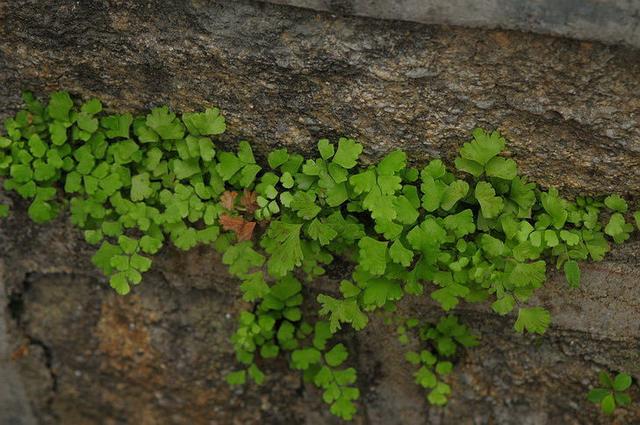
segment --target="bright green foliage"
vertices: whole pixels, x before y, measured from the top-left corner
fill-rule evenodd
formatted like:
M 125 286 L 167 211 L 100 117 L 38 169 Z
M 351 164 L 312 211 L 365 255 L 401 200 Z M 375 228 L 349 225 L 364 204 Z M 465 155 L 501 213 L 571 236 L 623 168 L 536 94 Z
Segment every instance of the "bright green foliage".
M 416 383 L 428 391 L 426 397 L 430 404 L 440 406 L 446 404 L 451 391 L 450 387 L 445 381 L 453 369 L 453 361 L 456 357 L 457 349 L 473 347 L 478 344 L 477 337 L 473 335 L 468 327 L 459 323 L 456 317 L 451 315 L 441 318 L 437 324 L 428 323 L 422 324 L 416 319 L 407 319 L 397 330 L 399 341 L 403 344 L 409 344 L 411 335 L 420 341 L 420 351 L 409 351 L 404 355 L 407 361 L 418 368 L 414 375 Z
M 581 274 L 580 269 L 578 263 L 574 260 L 568 260 L 564 265 L 564 270 L 567 281 L 571 287 L 579 287 L 580 285 Z
M 300 266 L 303 255 L 300 238 L 301 224 L 291 224 L 273 220 L 262 242 L 262 245 L 270 256 L 267 264 L 269 269 L 269 273 L 273 276 L 283 276 L 297 266 Z
M 627 212 L 628 208 L 628 204 L 623 198 L 616 194 L 609 196 L 605 198 L 604 203 L 608 208 L 616 212 L 623 213 Z
M 517 332 L 522 332 L 526 329 L 528 332 L 542 334 L 546 331 L 551 321 L 551 317 L 549 312 L 543 308 L 539 307 L 533 307 L 531 308 L 520 308 L 518 314 L 514 327 Z
M 148 115 L 105 114 L 98 99 L 77 105 L 66 92 L 53 93 L 47 106 L 25 92 L 26 109 L 5 121 L 6 136 L 0 136 L 0 175 L 6 189 L 29 201 L 28 213 L 36 223 L 50 221 L 68 206 L 71 220 L 97 249 L 92 259 L 118 293 L 129 293 L 151 266 L 150 255 L 158 253 L 167 242 L 185 251 L 199 245 L 210 245 L 219 252 L 231 275 L 240 280 L 242 299 L 252 305 L 240 314 L 238 327 L 232 339 L 237 359 L 245 367 L 227 376 L 229 383 L 266 382 L 261 362 L 283 354 L 313 384 L 324 390 L 323 397 L 334 414 L 349 420 L 356 412 L 355 369 L 341 368 L 348 355 L 346 347 L 332 340 L 345 326 L 361 331 L 368 323 L 370 313 L 380 309 L 392 312 L 405 295 L 427 295 L 447 312 L 463 302 L 489 302 L 496 313 L 506 316 L 517 307 L 516 331 L 542 333 L 550 324 L 550 314 L 527 302 L 545 282 L 549 263 L 563 270 L 570 286 L 580 285 L 579 260 L 602 260 L 613 242 L 620 243 L 632 237 L 633 219 L 640 228 L 640 211 L 630 217 L 628 202 L 615 194 L 603 200 L 578 197 L 574 203 L 563 198 L 553 187 L 545 191 L 517 175 L 517 163 L 503 154 L 507 141 L 496 131 L 475 130 L 471 141 L 463 145 L 455 162 L 458 173 L 454 174 L 437 158 L 419 169 L 408 167 L 406 153 L 398 150 L 389 153 L 376 164 L 358 166 L 364 147 L 353 139 L 319 140 L 317 157 L 307 158 L 280 148 L 267 154 L 268 167 L 259 166 L 248 142 L 242 141 L 230 152 L 217 140 L 227 127 L 218 108 L 179 115 L 164 107 L 153 108 Z M 460 349 L 476 345 L 475 337 L 452 315 L 423 328 L 412 322 L 426 348 L 409 356 L 420 368 L 415 380 L 429 390 L 428 401 L 437 406 L 445 403 L 451 391 L 445 380 Z M 322 275 L 337 256 L 343 260 L 346 275 L 338 287 L 316 296 L 319 317 L 303 318 L 304 284 Z M 8 208 L 0 204 L 0 217 L 8 215 Z
M 616 243 L 621 243 L 630 238 L 630 234 L 633 230 L 632 224 L 626 222 L 625 218 L 620 212 L 612 214 L 608 223 L 605 228 L 605 233 L 613 238 Z
M 603 371 L 599 375 L 599 380 L 601 387 L 594 388 L 587 395 L 588 400 L 599 405 L 603 413 L 610 415 L 614 413 L 616 406 L 625 406 L 631 404 L 631 398 L 628 393 L 632 380 L 631 376 L 625 373 L 618 373 L 613 380 L 607 372 Z

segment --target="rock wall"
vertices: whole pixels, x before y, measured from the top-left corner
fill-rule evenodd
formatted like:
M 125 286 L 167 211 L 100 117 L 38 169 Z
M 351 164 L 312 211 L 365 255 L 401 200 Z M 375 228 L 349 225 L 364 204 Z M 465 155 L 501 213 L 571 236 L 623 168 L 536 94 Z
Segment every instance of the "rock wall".
M 436 156 L 449 162 L 475 125 L 500 129 L 510 141 L 510 153 L 526 176 L 543 185 L 559 187 L 565 195 L 619 193 L 637 201 L 640 194 L 640 56 L 639 50 L 505 31 L 490 31 L 341 17 L 249 1 L 135 2 L 38 2 L 16 0 L 0 2 L 0 119 L 20 108 L 19 92 L 27 88 L 41 95 L 63 88 L 83 98 L 98 96 L 113 110 L 142 110 L 165 103 L 182 112 L 217 104 L 227 116 L 229 131 L 223 142 L 231 147 L 243 137 L 257 145 L 259 156 L 276 145 L 308 153 L 319 137 L 353 136 L 365 144 L 366 157 L 374 160 L 393 148 L 404 148 L 417 163 Z M 317 394 L 280 360 L 265 368 L 271 377 L 265 386 L 229 389 L 222 377 L 236 366 L 228 338 L 235 328 L 235 315 L 242 306 L 236 285 L 211 249 L 203 247 L 185 253 L 166 248 L 131 296 L 117 297 L 89 261 L 92 251 L 65 217 L 42 227 L 27 220 L 25 203 L 3 192 L 0 200 L 13 203 L 13 216 L 0 224 L 0 288 L 4 287 L 7 335 L 0 371 L 9 370 L 25 390 L 14 398 L 28 402 L 40 424 L 247 424 L 336 424 Z M 453 377 L 454 396 L 446 408 L 429 408 L 405 364 L 391 330 L 377 317 L 364 333 L 343 335 L 359 370 L 362 401 L 356 424 L 640 424 L 640 402 L 620 411 L 613 419 L 605 418 L 584 397 L 600 369 L 625 370 L 640 378 L 640 241 L 637 236 L 600 263 L 584 265 L 582 288 L 571 291 L 555 273 L 537 297 L 553 313 L 554 325 L 543 337 L 517 336 L 512 329 L 513 319 L 494 316 L 483 306 L 461 306 L 459 315 L 482 335 L 482 345 L 464 354 Z M 438 313 L 427 300 L 406 299 L 400 308 L 424 318 Z M 324 279 L 308 289 L 310 300 L 317 290 L 332 291 L 342 275 L 338 266 Z M 27 415 L 12 423 L 0 414 L 0 423 L 32 424 Z
M 512 29 L 582 39 L 625 44 L 640 48 L 640 3 L 626 0 L 431 0 L 262 0 L 272 3 L 302 7 L 334 13 L 388 19 L 394 19 L 431 24 L 451 24 L 471 27 Z

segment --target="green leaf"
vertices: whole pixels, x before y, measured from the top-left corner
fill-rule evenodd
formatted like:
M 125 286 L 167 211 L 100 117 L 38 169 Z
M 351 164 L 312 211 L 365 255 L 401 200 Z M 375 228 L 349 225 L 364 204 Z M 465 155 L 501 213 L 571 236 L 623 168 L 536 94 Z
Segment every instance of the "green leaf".
M 389 250 L 389 254 L 391 259 L 396 263 L 403 265 L 405 267 L 409 267 L 412 262 L 414 254 L 410 249 L 405 248 L 401 241 L 397 238 L 391 246 Z
M 417 365 L 420 364 L 420 355 L 416 352 L 412 351 L 405 353 L 405 359 L 410 363 L 413 365 Z
M 60 146 L 66 143 L 67 139 L 67 130 L 65 126 L 61 123 L 57 121 L 55 121 L 49 124 L 49 131 L 53 145 Z
M 444 210 L 447 211 L 451 210 L 459 200 L 463 199 L 468 193 L 469 187 L 468 183 L 462 180 L 456 180 L 444 189 L 442 195 L 440 207 Z
M 189 227 L 180 232 L 174 236 L 172 234 L 172 241 L 175 246 L 180 249 L 185 251 L 190 249 L 197 245 L 198 241 L 196 229 Z
M 456 283 L 451 283 L 443 288 L 433 291 L 430 296 L 433 300 L 437 301 L 440 305 L 445 311 L 449 311 L 457 305 L 459 301 L 459 297 L 464 297 L 469 293 L 469 289 L 466 287 Z
M 495 312 L 501 315 L 505 315 L 512 311 L 515 305 L 515 300 L 513 296 L 509 294 L 505 294 L 500 298 L 493 303 L 492 308 Z
M 568 213 L 565 207 L 566 200 L 561 199 L 557 190 L 552 188 L 546 193 L 540 193 L 540 199 L 544 209 L 551 217 L 553 226 L 557 229 L 561 229 L 564 225 L 567 219 Z
M 319 294 L 317 300 L 322 306 L 319 312 L 320 315 L 329 315 L 330 325 L 330 329 L 332 334 L 341 328 L 341 323 L 350 323 L 355 330 L 359 330 L 364 329 L 368 321 L 367 315 L 363 314 L 356 300 L 355 299 L 339 300 L 324 294 Z
M 378 279 L 372 279 L 368 281 L 362 299 L 363 304 L 369 309 L 373 307 L 382 307 L 389 301 L 395 301 L 402 298 L 403 292 L 400 284 L 396 281 L 380 278 Z
M 292 365 L 294 369 L 302 370 L 306 370 L 312 365 L 319 363 L 321 359 L 321 353 L 315 348 L 308 348 L 304 349 L 294 350 L 291 355 Z
M 260 384 L 264 383 L 265 377 L 264 373 L 254 364 L 251 364 L 251 365 L 248 370 L 249 375 L 254 381 L 257 385 L 262 385 Z
M 613 238 L 615 242 L 620 243 L 624 241 L 630 237 L 629 233 L 632 229 L 631 225 L 627 224 L 625 219 L 623 215 L 619 213 L 613 213 L 608 223 L 605 228 L 605 233 Z
M 113 269 L 111 265 L 111 259 L 115 256 L 121 254 L 122 252 L 121 248 L 106 241 L 104 241 L 100 247 L 92 257 L 91 259 L 92 263 L 98 267 L 106 275 L 110 275 Z
M 631 386 L 632 380 L 631 376 L 625 373 L 619 373 L 615 378 L 613 384 L 613 388 L 617 391 L 624 391 L 626 390 Z
M 564 270 L 565 276 L 570 287 L 576 288 L 580 286 L 580 282 L 581 274 L 580 269 L 578 263 L 574 260 L 570 260 L 564 263 Z
M 438 382 L 435 389 L 428 394 L 427 399 L 431 405 L 441 406 L 446 404 L 448 400 L 447 397 L 451 392 L 450 386 L 442 382 Z
M 318 241 L 322 245 L 326 245 L 339 235 L 335 229 L 327 224 L 321 222 L 319 219 L 315 218 L 310 224 L 308 228 L 308 233 L 311 238 Z
M 438 362 L 436 366 L 436 372 L 441 375 L 444 376 L 450 374 L 453 368 L 453 364 L 451 362 L 447 361 L 441 361 L 443 362 Z
M 264 263 L 264 257 L 253 249 L 251 241 L 243 241 L 226 249 L 221 262 L 229 266 L 229 271 L 232 275 L 243 277 L 250 269 L 261 267 Z
M 337 344 L 329 351 L 324 354 L 325 360 L 330 367 L 335 367 L 339 366 L 347 359 L 348 355 L 346 348 L 342 343 Z
M 415 374 L 415 382 L 424 388 L 434 388 L 437 383 L 437 379 L 435 375 L 428 367 L 422 366 Z
M 467 209 L 462 211 L 457 214 L 452 215 L 448 215 L 444 218 L 443 223 L 445 228 L 450 231 L 454 233 L 457 238 L 461 238 L 476 231 L 476 227 L 474 221 L 473 212 L 469 209 Z
M 302 287 L 300 283 L 297 279 L 290 275 L 288 275 L 278 281 L 271 289 L 271 294 L 283 302 L 294 296 L 300 293 Z
M 47 108 L 48 110 L 49 116 L 55 120 L 65 122 L 69 122 L 69 112 L 73 106 L 73 102 L 70 97 L 68 93 L 63 91 L 59 91 L 51 94 L 49 103 Z
M 493 187 L 488 182 L 478 182 L 475 191 L 475 196 L 479 203 L 480 204 L 483 216 L 487 218 L 492 218 L 497 217 L 503 208 L 503 201 L 501 197 L 497 196 Z
M 110 285 L 118 294 L 122 295 L 126 295 L 130 291 L 130 287 L 127 279 L 127 275 L 123 272 L 118 272 L 111 276 L 109 281 Z
M 346 280 L 342 280 L 340 284 L 340 291 L 345 298 L 348 298 L 357 296 L 361 291 L 361 289 L 350 282 Z
M 613 414 L 614 411 L 616 406 L 615 401 L 613 394 L 608 394 L 602 399 L 601 404 L 601 408 L 604 413 L 609 415 Z
M 474 140 L 468 143 L 465 143 L 460 150 L 461 157 L 467 160 L 472 161 L 484 167 L 491 159 L 495 157 L 504 149 L 506 142 L 496 130 L 490 134 L 481 129 L 474 129 L 473 134 Z
M 175 114 L 169 111 L 167 106 L 153 108 L 146 118 L 146 125 L 153 130 L 164 140 L 173 140 L 182 139 L 184 136 L 184 128 L 181 122 L 177 119 Z
M 509 275 L 509 281 L 517 287 L 527 287 L 527 286 L 536 288 L 542 285 L 546 278 L 546 263 L 541 260 L 531 263 L 517 263 Z
M 220 113 L 219 108 L 207 108 L 203 113 L 184 113 L 182 116 L 182 120 L 190 133 L 195 136 L 206 135 L 218 135 L 223 133 L 226 129 L 225 119 Z
M 275 150 L 269 153 L 268 157 L 268 161 L 269 165 L 272 169 L 275 169 L 286 163 L 289 159 L 289 155 L 286 148 Z
M 101 125 L 107 130 L 106 134 L 108 138 L 129 138 L 129 133 L 130 127 L 133 121 L 133 117 L 129 114 L 124 114 L 120 115 L 112 115 L 101 118 Z
M 626 393 L 616 392 L 615 391 L 614 396 L 615 400 L 617 404 L 618 405 L 622 406 L 626 406 L 630 404 L 631 403 L 631 399 L 630 395 Z
M 359 263 L 362 268 L 374 275 L 383 275 L 385 271 L 386 267 L 387 242 L 379 241 L 367 236 L 361 239 L 358 244 L 359 248 L 360 258 Z
M 480 245 L 483 251 L 490 257 L 497 257 L 502 256 L 505 248 L 502 241 L 487 234 L 483 234 L 480 238 Z
M 269 274 L 275 277 L 280 277 L 284 276 L 295 267 L 302 265 L 303 254 L 300 242 L 300 236 L 301 224 L 295 224 L 285 223 L 281 221 L 272 221 L 266 234 L 267 238 L 263 239 L 262 243 L 264 248 L 271 256 L 267 263 Z
M 351 402 L 347 397 L 341 396 L 331 405 L 330 409 L 331 413 L 335 415 L 344 420 L 351 421 L 353 417 L 357 410 L 353 402 Z M 353 398 L 358 398 L 359 392 L 357 388 L 353 390 Z M 343 392 L 344 395 L 344 389 Z
M 36 158 L 40 158 L 44 156 L 47 150 L 47 146 L 41 139 L 37 134 L 33 134 L 29 139 L 28 143 L 31 154 Z
M 376 183 L 376 173 L 370 169 L 350 177 L 349 182 L 353 188 L 356 194 L 367 193 L 371 191 L 375 187 Z
M 607 197 L 604 201 L 605 205 L 610 209 L 616 212 L 623 213 L 627 212 L 628 208 L 628 204 L 623 198 L 616 194 Z
M 264 280 L 262 272 L 257 272 L 248 276 L 248 277 L 240 286 L 240 288 L 243 293 L 243 300 L 249 302 L 253 302 L 257 300 L 265 297 L 270 291 L 269 287 Z M 250 267 L 246 267 L 247 270 Z
M 404 196 L 399 196 L 394 198 L 394 205 L 396 209 L 397 215 L 396 220 L 403 224 L 414 224 L 419 217 L 419 213 L 408 198 Z
M 337 164 L 347 169 L 353 168 L 356 164 L 357 160 L 363 149 L 362 145 L 351 139 L 340 138 L 338 143 L 338 147 L 337 151 L 334 156 L 332 161 Z
M 321 139 L 318 143 L 318 149 L 321 155 L 321 156 L 324 160 L 328 160 L 333 156 L 335 152 L 333 144 L 330 143 L 328 139 Z M 271 167 L 274 168 L 276 167 Z
M 89 133 L 94 133 L 98 128 L 99 124 L 97 119 L 85 113 L 80 113 L 77 118 L 77 124 L 80 129 Z
M 200 154 L 200 156 L 204 161 L 209 162 L 213 160 L 215 154 L 215 150 L 213 142 L 209 138 L 203 137 L 198 139 L 198 143 Z
M 533 307 L 531 308 L 519 308 L 518 317 L 515 323 L 514 328 L 516 331 L 521 333 L 525 330 L 532 333 L 544 334 L 551 321 L 551 317 L 549 313 L 546 309 L 539 307 Z
M 216 167 L 217 172 L 219 173 L 223 180 L 227 181 L 231 179 L 244 165 L 242 161 L 232 153 L 225 152 L 221 152 L 218 156 L 219 162 Z
M 92 99 L 84 103 L 81 107 L 81 112 L 82 112 L 90 116 L 92 116 L 102 111 L 102 103 L 97 99 Z
M 611 393 L 612 392 L 608 389 L 600 388 L 597 388 L 593 389 L 588 393 L 587 398 L 590 402 L 599 404 L 605 397 Z
M 162 246 L 162 240 L 152 237 L 148 235 L 144 235 L 140 241 L 140 247 L 142 251 L 148 254 L 154 254 L 158 252 Z
M 178 180 L 186 179 L 200 173 L 201 170 L 198 159 L 194 159 L 184 160 L 176 159 L 172 162 L 173 170 Z
M 52 220 L 57 215 L 56 211 L 50 203 L 42 201 L 35 200 L 28 209 L 28 215 L 34 222 L 39 223 L 43 223 Z
M 299 217 L 305 220 L 310 220 L 314 218 L 321 210 L 321 208 L 315 204 L 316 200 L 316 194 L 312 192 L 297 191 L 293 196 L 289 205 L 290 208 L 297 213 L 298 217 Z
M 395 174 L 406 167 L 406 154 L 400 150 L 396 150 L 386 155 L 380 162 L 377 166 L 377 172 L 379 175 L 390 176 Z
M 245 384 L 246 380 L 246 371 L 244 370 L 240 370 L 238 371 L 232 372 L 226 375 L 225 379 L 228 384 L 233 385 L 241 385 Z
M 486 172 L 487 176 L 501 178 L 507 180 L 513 180 L 517 175 L 517 164 L 513 160 L 500 157 L 493 157 L 486 165 Z
M 607 388 L 613 388 L 613 384 L 614 382 L 610 375 L 605 371 L 601 371 L 598 376 L 599 376 L 599 380 L 600 384 Z
M 150 197 L 154 192 L 150 184 L 149 178 L 149 174 L 145 172 L 132 177 L 131 182 L 131 200 L 135 202 L 141 201 L 146 198 Z

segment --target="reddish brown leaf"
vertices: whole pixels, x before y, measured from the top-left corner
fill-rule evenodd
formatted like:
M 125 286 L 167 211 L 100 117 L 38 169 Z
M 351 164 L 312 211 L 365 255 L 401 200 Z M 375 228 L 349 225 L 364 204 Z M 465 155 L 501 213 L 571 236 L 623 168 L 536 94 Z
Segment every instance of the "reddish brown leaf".
M 220 198 L 221 202 L 221 203 L 224 208 L 228 210 L 233 210 L 236 197 L 238 196 L 238 193 L 234 191 L 224 191 Z
M 252 221 L 250 222 L 245 222 L 242 228 L 239 232 L 235 232 L 237 233 L 238 241 L 247 241 L 252 239 L 253 232 L 256 224 L 257 223 Z
M 224 230 L 229 230 L 233 231 L 237 233 L 242 230 L 244 225 L 245 221 L 242 217 L 234 216 L 230 216 L 226 214 L 220 215 L 219 221 L 222 226 Z
M 251 240 L 256 223 L 252 221 L 246 221 L 241 217 L 235 216 L 231 216 L 224 214 L 220 216 L 219 221 L 222 226 L 224 230 L 228 230 L 233 231 L 236 235 L 239 242 L 244 241 Z
M 257 199 L 257 192 L 251 191 L 245 189 L 242 196 L 240 200 L 241 205 L 245 207 L 248 213 L 253 214 L 256 210 L 258 206 L 256 201 Z
M 18 360 L 24 357 L 29 354 L 29 346 L 25 344 L 20 347 L 12 353 L 11 358 L 14 361 Z

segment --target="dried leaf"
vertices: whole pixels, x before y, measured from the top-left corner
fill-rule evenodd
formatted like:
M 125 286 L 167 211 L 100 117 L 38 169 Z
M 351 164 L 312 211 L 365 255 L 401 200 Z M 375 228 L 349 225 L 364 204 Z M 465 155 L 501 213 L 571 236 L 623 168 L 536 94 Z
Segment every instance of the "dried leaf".
M 26 345 L 23 345 L 17 349 L 12 353 L 11 358 L 12 361 L 16 361 L 24 357 L 29 354 L 29 346 L 25 344 Z
M 237 233 L 238 241 L 247 241 L 252 239 L 253 232 L 256 224 L 257 223 L 252 221 L 250 222 L 245 222 L 242 228 L 239 232 L 235 232 Z
M 245 221 L 242 217 L 234 216 L 230 216 L 225 214 L 221 215 L 219 220 L 224 230 L 228 230 L 233 231 L 236 235 L 239 242 L 244 241 L 251 240 L 256 223 L 257 222 L 251 221 Z
M 234 191 L 224 191 L 220 198 L 221 202 L 221 203 L 224 208 L 228 210 L 233 210 L 236 197 L 238 196 L 238 193 Z
M 243 226 L 245 221 L 242 217 L 236 216 L 230 216 L 226 214 L 222 214 L 219 219 L 220 224 L 222 225 L 224 230 L 229 230 L 233 231 L 237 233 L 241 230 Z
M 257 192 L 248 190 L 245 189 L 242 196 L 240 200 L 241 205 L 245 207 L 246 211 L 251 214 L 255 212 L 258 207 L 257 204 Z

